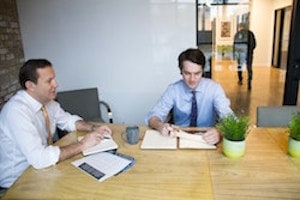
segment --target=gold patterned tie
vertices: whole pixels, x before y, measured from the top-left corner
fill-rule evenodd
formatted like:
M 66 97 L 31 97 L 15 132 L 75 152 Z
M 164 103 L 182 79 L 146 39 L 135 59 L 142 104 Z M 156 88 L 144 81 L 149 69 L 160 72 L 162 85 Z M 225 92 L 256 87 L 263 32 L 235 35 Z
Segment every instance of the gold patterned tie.
M 45 119 L 46 125 L 46 127 L 48 135 L 47 142 L 48 140 L 48 145 L 52 145 L 53 143 L 52 135 L 51 133 L 50 126 L 50 122 L 47 110 L 46 110 L 45 106 L 42 106 L 41 110 L 42 110 L 43 115 Z

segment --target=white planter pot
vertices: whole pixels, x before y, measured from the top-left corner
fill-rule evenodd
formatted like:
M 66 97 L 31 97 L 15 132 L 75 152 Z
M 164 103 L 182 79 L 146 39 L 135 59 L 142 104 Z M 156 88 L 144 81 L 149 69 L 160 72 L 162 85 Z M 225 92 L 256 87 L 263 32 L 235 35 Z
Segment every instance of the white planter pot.
M 224 155 L 230 158 L 237 158 L 242 157 L 245 153 L 246 146 L 246 142 L 245 140 L 241 141 L 234 141 L 228 140 L 225 138 L 223 138 L 223 151 Z
M 292 157 L 299 158 L 300 158 L 300 141 L 298 141 L 290 137 L 289 136 L 288 145 L 288 154 L 292 156 Z

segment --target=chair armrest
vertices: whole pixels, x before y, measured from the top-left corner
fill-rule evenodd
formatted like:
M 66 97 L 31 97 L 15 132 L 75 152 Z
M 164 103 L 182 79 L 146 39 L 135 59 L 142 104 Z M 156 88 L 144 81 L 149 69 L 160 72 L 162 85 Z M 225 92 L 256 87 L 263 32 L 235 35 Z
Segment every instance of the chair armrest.
M 100 106 L 101 105 L 105 105 L 103 106 L 106 107 L 107 112 L 109 121 L 111 123 L 113 123 L 113 114 L 109 105 L 109 104 L 104 101 L 99 101 Z

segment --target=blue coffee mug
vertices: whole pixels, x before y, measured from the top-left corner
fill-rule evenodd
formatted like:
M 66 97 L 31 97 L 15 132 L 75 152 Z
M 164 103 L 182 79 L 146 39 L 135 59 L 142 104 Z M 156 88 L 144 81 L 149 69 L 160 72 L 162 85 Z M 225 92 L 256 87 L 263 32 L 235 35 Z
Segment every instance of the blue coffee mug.
M 130 126 L 126 127 L 125 133 L 124 131 L 122 134 L 122 139 L 126 142 L 130 144 L 137 144 L 139 140 L 139 127 L 137 126 Z M 126 139 L 125 137 L 126 134 Z

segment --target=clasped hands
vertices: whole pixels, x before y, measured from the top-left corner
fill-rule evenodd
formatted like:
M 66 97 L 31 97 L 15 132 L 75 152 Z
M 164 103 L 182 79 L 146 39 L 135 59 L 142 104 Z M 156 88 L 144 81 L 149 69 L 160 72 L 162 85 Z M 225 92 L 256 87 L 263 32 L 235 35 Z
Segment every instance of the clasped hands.
M 209 128 L 204 132 L 202 134 L 203 139 L 209 144 L 215 145 L 216 144 L 220 141 L 221 137 L 220 138 L 220 134 L 216 128 L 212 127 L 210 128 Z M 176 137 L 176 134 L 179 130 L 180 132 L 180 127 L 172 124 L 166 123 L 162 123 L 158 130 L 163 136 L 170 137 Z

